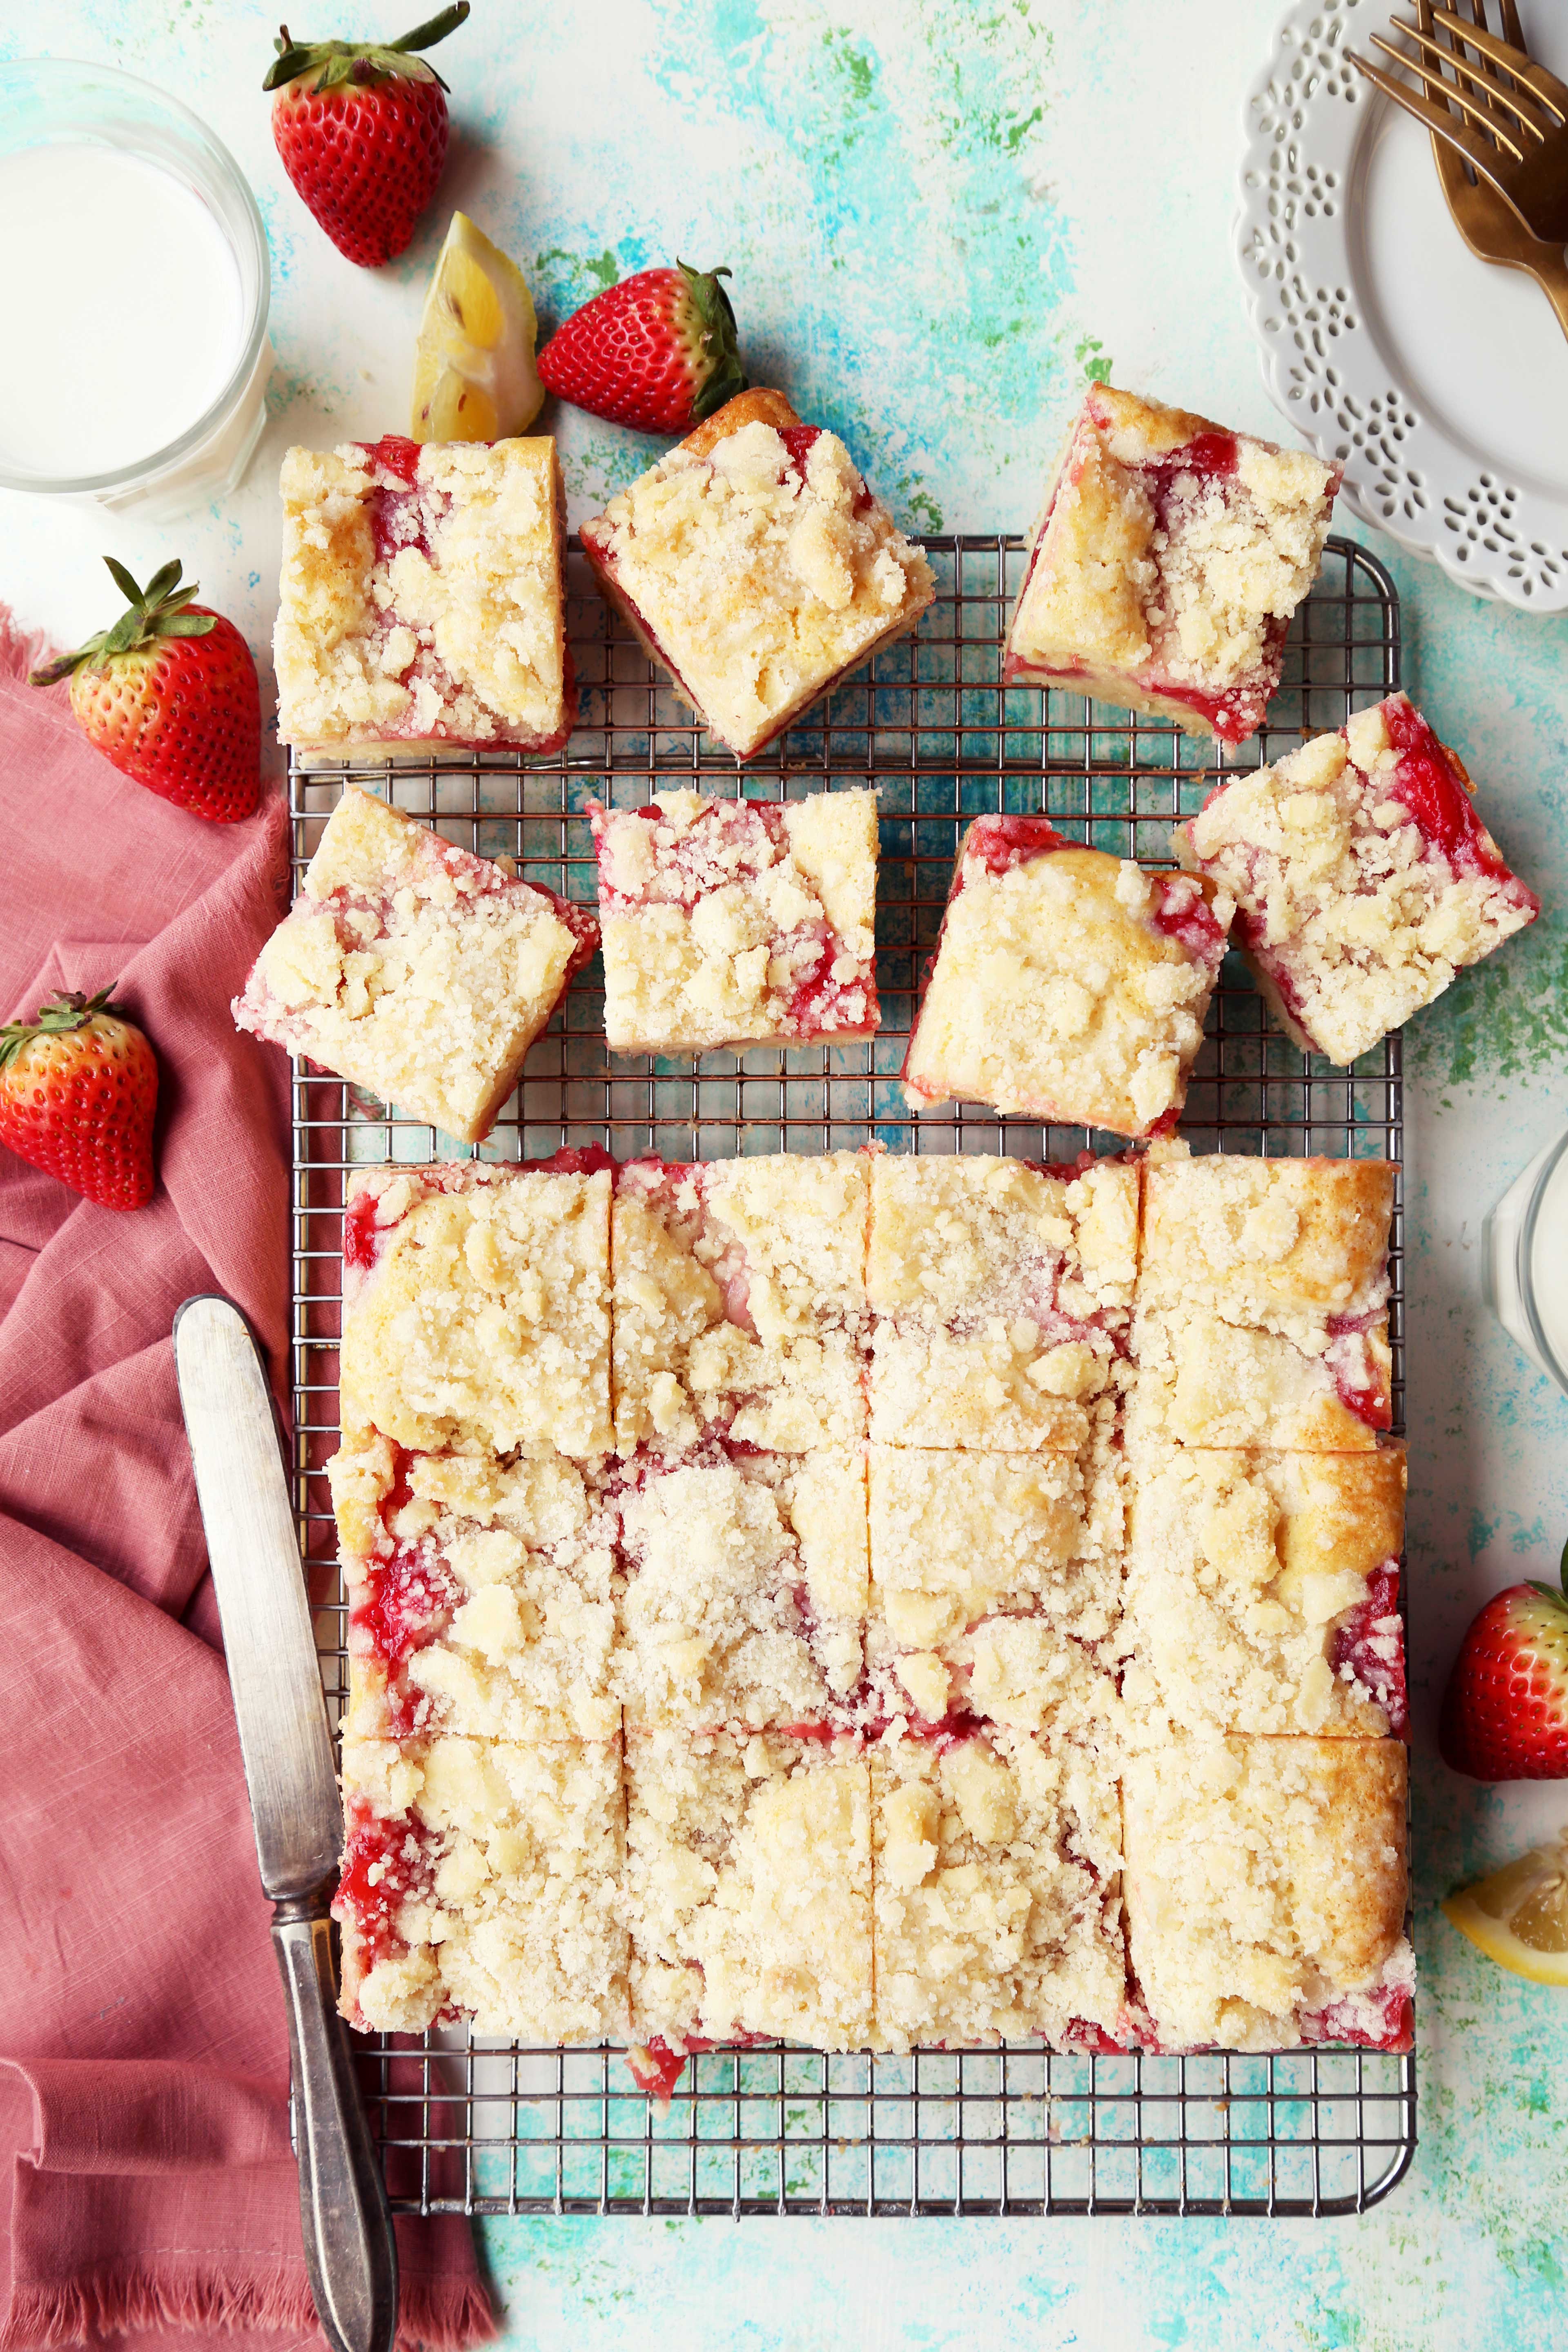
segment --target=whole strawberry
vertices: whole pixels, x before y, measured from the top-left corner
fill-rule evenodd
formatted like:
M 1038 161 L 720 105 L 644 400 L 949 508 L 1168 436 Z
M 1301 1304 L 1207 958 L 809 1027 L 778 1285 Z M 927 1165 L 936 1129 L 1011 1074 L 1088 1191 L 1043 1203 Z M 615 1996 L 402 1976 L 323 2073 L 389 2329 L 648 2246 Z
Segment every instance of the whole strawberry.
M 295 42 L 284 25 L 263 89 L 274 92 L 272 131 L 286 173 L 305 205 L 340 251 L 359 267 L 377 268 L 405 249 L 440 179 L 448 144 L 447 86 L 433 68 L 412 54 L 437 44 L 470 15 L 468 0 L 458 3 L 394 43 Z
M 0 1143 L 82 1195 L 110 1210 L 133 1210 L 147 1204 L 155 1188 L 152 1143 L 158 1083 L 157 1063 L 148 1040 L 104 990 L 89 999 L 79 993 L 65 994 L 36 1012 L 32 1022 L 0 1028 Z
M 731 274 L 726 267 L 704 274 L 681 264 L 638 272 L 596 296 L 564 322 L 539 355 L 537 372 L 554 394 L 597 416 L 646 432 L 682 434 L 747 387 L 737 348 L 735 317 L 721 279 Z
M 1440 1753 L 1453 1769 L 1486 1781 L 1568 1777 L 1568 1554 L 1565 1549 L 1563 1566 L 1565 1591 L 1538 1582 L 1512 1586 L 1496 1595 L 1480 1610 L 1465 1636 L 1445 1695 L 1439 1730 Z
M 164 799 L 216 823 L 237 823 L 255 811 L 260 790 L 259 691 L 255 664 L 244 638 L 231 622 L 192 602 L 196 583 L 181 584 L 178 561 L 163 565 L 142 592 L 124 566 L 106 557 L 110 574 L 131 603 L 117 623 L 77 650 L 30 674 L 30 684 L 47 687 L 69 676 L 71 709 L 89 740 L 121 771 Z

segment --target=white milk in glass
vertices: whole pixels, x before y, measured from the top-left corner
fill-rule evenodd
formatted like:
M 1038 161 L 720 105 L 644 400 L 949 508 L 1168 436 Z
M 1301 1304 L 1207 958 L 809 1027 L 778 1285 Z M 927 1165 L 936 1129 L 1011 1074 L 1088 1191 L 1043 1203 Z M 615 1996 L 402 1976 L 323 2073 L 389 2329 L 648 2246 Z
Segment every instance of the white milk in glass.
M 49 479 L 102 475 L 152 457 L 192 426 L 222 394 L 238 362 L 246 331 L 240 272 L 224 230 L 196 194 L 158 166 L 101 144 L 62 141 L 0 157 L 0 464 Z
M 1539 1369 L 1568 1391 L 1568 1134 L 1554 1139 L 1524 1171 L 1487 1219 L 1484 1232 L 1483 1282 L 1488 1301 L 1510 1336 Z

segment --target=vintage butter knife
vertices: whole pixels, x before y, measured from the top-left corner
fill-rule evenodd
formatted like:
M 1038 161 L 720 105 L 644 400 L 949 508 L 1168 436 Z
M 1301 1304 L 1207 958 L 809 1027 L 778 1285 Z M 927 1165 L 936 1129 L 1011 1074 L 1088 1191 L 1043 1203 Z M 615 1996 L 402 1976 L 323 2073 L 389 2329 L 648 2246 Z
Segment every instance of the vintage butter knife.
M 177 1377 L 222 1623 L 263 1885 L 275 1908 L 271 1931 L 287 1998 L 305 2255 L 319 2316 L 339 2352 L 391 2352 L 397 2316 L 397 2254 L 386 2194 L 355 2081 L 351 2046 L 337 2011 L 328 1907 L 342 1843 L 342 1815 L 329 1727 L 289 1488 L 263 1364 L 245 1320 L 232 1302 L 216 1295 L 186 1299 L 173 1324 Z

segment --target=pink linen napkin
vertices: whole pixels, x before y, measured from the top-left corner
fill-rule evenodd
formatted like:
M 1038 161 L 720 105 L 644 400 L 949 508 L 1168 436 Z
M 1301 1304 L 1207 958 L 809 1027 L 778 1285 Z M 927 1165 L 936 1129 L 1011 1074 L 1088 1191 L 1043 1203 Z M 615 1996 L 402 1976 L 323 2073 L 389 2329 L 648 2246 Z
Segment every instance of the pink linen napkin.
M 241 826 L 204 824 L 122 778 L 79 737 L 65 697 L 24 684 L 44 648 L 26 643 L 0 607 L 0 1020 L 17 1017 L 58 988 L 116 986 L 159 1055 L 158 1192 L 148 1208 L 127 1215 L 89 1204 L 0 1148 L 0 1604 L 6 1664 L 0 1790 L 0 2347 L 145 2344 L 163 2336 L 272 2352 L 321 2341 L 306 2281 L 288 2126 L 286 2028 L 172 1362 L 171 1318 L 190 1293 L 218 1289 L 238 1301 L 267 1346 L 281 1397 L 287 1351 L 287 1066 L 280 1054 L 234 1030 L 227 1007 L 285 900 L 285 811 L 275 791 Z M 466 2221 L 399 2220 L 404 2343 L 457 2348 L 496 2332 Z

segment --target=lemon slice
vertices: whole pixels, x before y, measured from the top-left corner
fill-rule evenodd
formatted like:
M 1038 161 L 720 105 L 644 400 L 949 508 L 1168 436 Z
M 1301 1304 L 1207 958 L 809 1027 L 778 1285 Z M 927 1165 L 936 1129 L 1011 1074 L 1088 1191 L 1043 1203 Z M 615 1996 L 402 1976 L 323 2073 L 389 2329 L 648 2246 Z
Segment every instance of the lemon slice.
M 1441 1906 L 1449 1921 L 1492 1959 L 1510 1971 L 1540 1983 L 1568 1987 L 1568 1842 L 1567 1838 L 1552 1847 L 1532 1851 L 1474 1885 L 1448 1895 Z
M 537 321 L 531 299 L 521 271 L 460 212 L 454 213 L 426 299 L 416 341 L 411 433 L 416 441 L 489 441 L 524 432 L 542 404 L 543 391 L 535 364 Z

